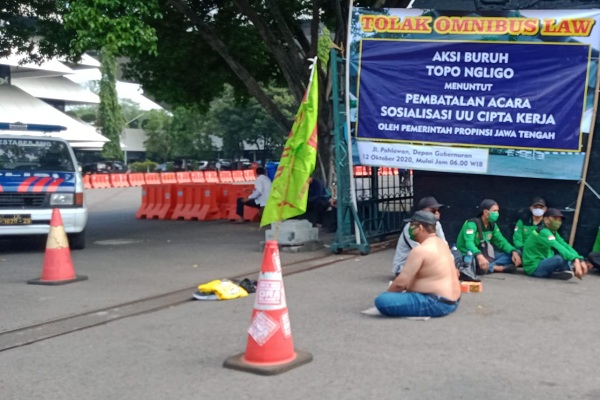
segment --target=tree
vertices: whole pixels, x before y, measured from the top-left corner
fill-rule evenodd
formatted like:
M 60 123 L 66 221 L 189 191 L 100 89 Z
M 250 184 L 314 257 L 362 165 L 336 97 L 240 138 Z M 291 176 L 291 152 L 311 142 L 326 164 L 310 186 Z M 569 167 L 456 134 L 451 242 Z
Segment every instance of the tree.
M 117 50 L 114 54 L 129 56 L 131 63 L 125 72 L 141 81 L 146 90 L 158 99 L 174 105 L 195 105 L 206 110 L 210 102 L 222 92 L 225 83 L 232 85 L 237 98 L 254 98 L 271 116 L 281 131 L 287 135 L 292 122 L 284 115 L 264 88 L 271 86 L 287 87 L 297 105 L 302 97 L 308 77 L 307 58 L 317 54 L 319 31 L 322 21 L 334 34 L 334 42 L 342 46 L 345 40 L 349 0 L 265 0 L 261 2 L 245 0 L 89 0 L 46 2 L 42 0 L 29 0 L 33 15 L 38 17 L 41 33 L 52 31 L 45 26 L 50 24 L 61 32 L 48 37 L 57 45 L 44 47 L 45 54 L 59 53 L 77 57 L 82 51 L 107 47 Z M 319 128 L 321 156 L 328 156 L 331 137 L 332 122 L 329 104 L 327 69 L 321 69 L 321 86 Z M 405 7 L 409 0 L 393 1 L 377 1 L 376 6 Z M 9 0 L 6 9 L 14 15 L 19 15 L 15 0 Z M 354 4 L 371 6 L 373 1 L 359 0 Z M 65 21 L 64 26 L 54 23 L 61 18 Z M 30 35 L 32 30 L 22 29 Z
M 148 137 L 145 143 L 147 158 L 160 162 L 172 160 L 173 149 L 170 135 L 172 118 L 165 110 L 152 110 L 148 112 L 148 117 L 143 126 Z
M 108 48 L 103 48 L 101 52 L 100 104 L 98 112 L 98 122 L 101 133 L 110 140 L 104 146 L 102 152 L 103 157 L 110 159 L 123 159 L 123 154 L 120 147 L 121 132 L 125 124 L 118 100 L 118 96 L 116 90 L 116 73 L 117 67 L 115 57 Z
M 221 137 L 223 141 L 223 149 L 227 158 L 242 158 L 246 144 L 254 145 L 263 154 L 262 159 L 271 158 L 279 155 L 286 137 L 269 114 L 253 99 L 247 102 L 236 102 L 232 86 L 226 86 L 223 95 L 213 101 L 206 115 L 204 127 L 204 132 Z M 285 88 L 268 88 L 266 91 L 286 118 L 292 118 L 296 110 L 294 100 Z

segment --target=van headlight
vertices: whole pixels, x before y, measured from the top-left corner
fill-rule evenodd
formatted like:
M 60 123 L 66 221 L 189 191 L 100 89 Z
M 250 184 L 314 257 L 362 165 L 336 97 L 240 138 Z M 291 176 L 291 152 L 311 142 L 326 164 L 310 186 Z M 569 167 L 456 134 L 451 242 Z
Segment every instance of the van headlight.
M 74 204 L 74 194 L 72 193 L 53 193 L 50 197 L 50 206 L 70 206 Z

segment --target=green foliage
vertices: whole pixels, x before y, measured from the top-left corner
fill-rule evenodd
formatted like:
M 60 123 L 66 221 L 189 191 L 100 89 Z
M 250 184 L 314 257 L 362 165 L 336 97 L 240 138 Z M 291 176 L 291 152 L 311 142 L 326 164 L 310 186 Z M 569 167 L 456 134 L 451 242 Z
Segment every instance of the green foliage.
M 297 108 L 310 73 L 306 67 L 306 58 L 319 54 L 323 69 L 327 64 L 329 41 L 327 34 L 321 38 L 316 49 L 306 34 L 307 20 L 321 21 L 336 34 L 335 42 L 339 45 L 344 42 L 346 18 L 349 3 L 344 1 L 270 0 L 260 1 L 234 0 L 75 0 L 4 0 L 0 19 L 10 21 L 0 38 L 0 52 L 8 53 L 15 44 L 19 51 L 37 57 L 60 54 L 76 59 L 83 51 L 104 49 L 114 55 L 129 57 L 130 63 L 125 69 L 126 76 L 136 79 L 158 100 L 177 106 L 205 111 L 224 92 L 225 84 L 230 86 L 236 102 L 254 98 L 273 117 L 274 125 L 269 122 L 249 122 L 235 116 L 229 119 L 235 126 L 255 126 L 250 132 L 278 131 L 280 135 L 286 135 L 294 115 L 276 105 L 276 95 L 262 89 L 270 86 L 287 88 Z M 176 142 L 172 148 L 162 147 L 170 156 L 189 148 L 193 152 L 207 148 L 208 137 L 200 135 L 200 143 L 194 142 L 184 133 L 190 125 L 189 117 L 181 117 L 173 128 L 176 132 L 180 123 L 182 131 L 174 135 Z M 328 143 L 331 121 L 328 107 L 322 107 L 319 119 L 320 145 Z M 233 146 L 231 153 L 239 152 L 240 139 L 229 133 L 226 141 Z M 357 0 L 356 5 L 369 5 L 371 1 Z M 324 93 L 329 86 L 323 81 L 320 88 Z M 36 39 L 39 47 L 31 46 Z M 200 132 L 211 132 L 203 128 Z
M 143 121 L 146 116 L 147 111 L 141 110 L 139 104 L 129 99 L 122 99 L 119 103 L 122 115 L 124 119 L 126 127 L 133 128 L 139 128 Z
M 331 34 L 329 30 L 325 27 L 322 32 L 323 33 L 319 36 L 318 45 L 318 58 L 321 63 L 323 71 L 326 72 L 328 63 L 329 62 L 330 52 L 333 42 L 331 38 Z
M 120 107 L 116 90 L 116 61 L 114 55 L 107 49 L 101 50 L 101 65 L 100 98 L 101 102 L 98 112 L 98 123 L 102 134 L 110 140 L 104 145 L 102 154 L 105 158 L 112 159 L 123 159 L 123 154 L 120 147 L 120 139 L 122 130 L 125 122 L 121 113 Z
M 278 157 L 281 152 L 286 137 L 277 126 L 270 115 L 266 113 L 256 100 L 252 99 L 246 102 L 240 102 L 235 99 L 233 88 L 226 86 L 222 96 L 214 100 L 211 104 L 210 109 L 206 116 L 204 130 L 222 138 L 223 144 L 224 156 L 228 158 L 240 158 L 243 154 L 245 143 L 252 145 L 263 152 L 263 159 Z M 288 118 L 292 119 L 296 111 L 296 105 L 293 98 L 286 89 L 278 88 L 268 88 L 267 92 Z
M 198 110 L 191 108 L 176 107 L 172 115 L 164 111 L 151 110 L 144 121 L 143 126 L 148 137 L 145 143 L 147 157 L 162 162 L 179 158 L 192 159 L 204 159 L 213 158 L 215 151 L 210 135 L 204 128 L 203 117 Z
M 154 172 L 156 169 L 158 165 L 155 161 L 146 160 L 142 162 L 136 162 L 129 164 L 129 168 L 131 172 Z
M 120 54 L 125 53 L 133 55 L 144 53 L 156 53 L 156 33 L 154 29 L 144 22 L 145 18 L 159 19 L 161 15 L 158 8 L 158 0 L 78 0 L 66 3 L 67 11 L 64 15 L 64 24 L 66 28 L 76 32 L 76 36 L 71 40 L 71 47 L 75 53 L 82 53 L 91 49 L 105 49 L 112 54 Z
M 173 150 L 170 137 L 172 118 L 168 113 L 163 110 L 150 110 L 142 128 L 146 131 L 148 138 L 144 144 L 146 148 L 146 156 L 151 159 L 161 162 L 171 159 L 173 154 Z
M 66 112 L 68 114 L 77 119 L 79 119 L 85 122 L 93 125 L 97 123 L 98 109 L 98 105 L 87 105 L 85 106 L 80 106 Z

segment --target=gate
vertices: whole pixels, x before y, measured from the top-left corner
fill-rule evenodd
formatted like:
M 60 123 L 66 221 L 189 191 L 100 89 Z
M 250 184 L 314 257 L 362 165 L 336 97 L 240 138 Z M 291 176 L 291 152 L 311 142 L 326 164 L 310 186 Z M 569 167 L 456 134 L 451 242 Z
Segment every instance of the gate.
M 346 128 L 345 86 L 344 81 L 345 60 L 338 57 L 336 50 L 332 50 L 330 54 L 332 85 L 332 105 L 334 124 L 333 136 L 334 134 L 336 183 L 337 189 L 337 216 L 338 224 L 335 238 L 331 248 L 334 253 L 338 253 L 345 249 L 358 249 L 361 254 L 368 254 L 370 250 L 370 243 L 381 240 L 392 234 L 400 233 L 404 225 L 403 221 L 409 214 L 413 203 L 412 174 L 410 170 L 382 167 L 372 167 L 357 165 L 351 169 L 352 147 L 348 140 Z M 356 204 L 353 200 L 351 190 L 355 190 Z

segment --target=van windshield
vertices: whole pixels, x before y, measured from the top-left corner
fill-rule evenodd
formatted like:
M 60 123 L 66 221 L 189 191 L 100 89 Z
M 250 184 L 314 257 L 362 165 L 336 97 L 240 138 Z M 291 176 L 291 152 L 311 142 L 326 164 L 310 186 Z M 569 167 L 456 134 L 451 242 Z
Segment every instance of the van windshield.
M 55 171 L 74 172 L 75 168 L 68 147 L 65 143 L 51 140 L 33 139 L 12 139 L 4 138 L 0 140 L 0 169 L 4 170 L 27 171 Z

